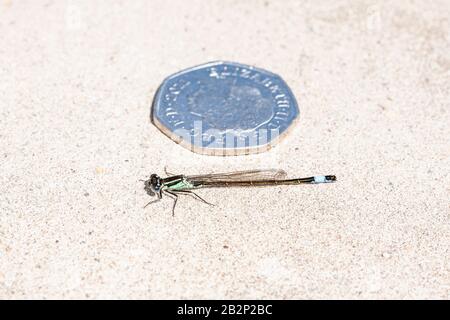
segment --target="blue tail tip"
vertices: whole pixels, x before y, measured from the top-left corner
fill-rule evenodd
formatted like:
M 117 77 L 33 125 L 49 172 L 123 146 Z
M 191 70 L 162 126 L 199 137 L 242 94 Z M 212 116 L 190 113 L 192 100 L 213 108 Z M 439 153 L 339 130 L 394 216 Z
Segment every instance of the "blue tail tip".
M 314 176 L 314 183 L 331 183 L 337 181 L 337 179 L 335 175 L 328 175 L 324 176 L 322 175 L 320 176 Z

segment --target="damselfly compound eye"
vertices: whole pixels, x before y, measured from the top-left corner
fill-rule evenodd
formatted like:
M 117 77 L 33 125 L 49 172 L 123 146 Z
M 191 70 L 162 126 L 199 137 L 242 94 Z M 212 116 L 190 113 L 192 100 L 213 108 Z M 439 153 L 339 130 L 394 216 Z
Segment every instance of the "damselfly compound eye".
M 151 179 L 144 181 L 144 189 L 147 193 L 147 194 L 151 196 L 155 196 L 156 195 L 153 189 L 153 187 L 151 183 Z

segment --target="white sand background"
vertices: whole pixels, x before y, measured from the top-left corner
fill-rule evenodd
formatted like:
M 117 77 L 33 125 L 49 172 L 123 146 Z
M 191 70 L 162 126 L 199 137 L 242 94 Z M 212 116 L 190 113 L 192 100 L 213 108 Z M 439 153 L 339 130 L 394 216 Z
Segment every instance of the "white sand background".
M 450 298 L 450 142 L 450 1 L 444 1 L 152 1 L 51 1 L 0 0 L 0 298 L 400 298 Z M 259 155 L 221 158 L 197 155 L 176 145 L 148 121 L 152 98 L 163 78 L 184 68 L 220 59 L 250 64 L 278 73 L 291 86 L 301 109 L 300 121 L 287 138 L 271 151 Z M 181 199 L 174 219 L 169 198 L 144 210 L 143 206 L 150 200 L 139 180 L 153 172 L 162 173 L 164 166 L 178 173 L 195 174 L 229 170 L 272 167 L 285 169 L 291 175 L 336 174 L 340 182 L 328 185 L 200 191 L 202 196 L 218 205 L 210 208 L 190 198 Z

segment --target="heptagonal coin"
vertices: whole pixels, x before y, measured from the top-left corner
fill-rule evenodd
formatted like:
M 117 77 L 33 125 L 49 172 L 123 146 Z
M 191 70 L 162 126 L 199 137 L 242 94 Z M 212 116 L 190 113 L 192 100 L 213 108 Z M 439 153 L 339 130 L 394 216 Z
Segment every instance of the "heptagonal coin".
M 219 61 L 205 64 L 179 72 L 165 79 L 159 88 L 154 98 L 151 115 L 152 121 L 161 131 L 171 139 L 186 148 L 196 153 L 221 156 L 249 154 L 262 152 L 271 148 L 285 134 L 299 115 L 299 110 L 295 97 L 283 79 L 277 75 L 259 68 L 236 63 Z

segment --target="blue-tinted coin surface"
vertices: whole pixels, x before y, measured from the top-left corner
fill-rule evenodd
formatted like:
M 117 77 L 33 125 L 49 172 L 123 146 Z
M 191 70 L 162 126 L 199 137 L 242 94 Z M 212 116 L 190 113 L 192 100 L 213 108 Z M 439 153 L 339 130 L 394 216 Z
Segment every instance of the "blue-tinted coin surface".
M 235 155 L 261 152 L 267 150 L 276 143 L 279 138 L 285 134 L 294 121 L 298 117 L 299 111 L 296 99 L 287 85 L 278 75 L 255 67 L 229 62 L 220 61 L 205 64 L 182 71 L 167 78 L 159 88 L 154 99 L 152 113 L 152 122 L 171 139 L 194 152 L 211 155 Z

